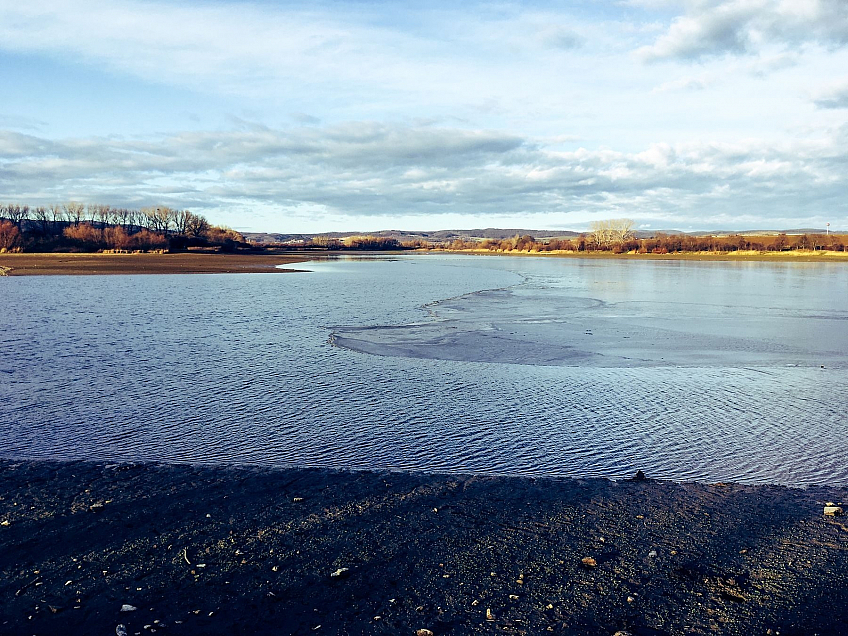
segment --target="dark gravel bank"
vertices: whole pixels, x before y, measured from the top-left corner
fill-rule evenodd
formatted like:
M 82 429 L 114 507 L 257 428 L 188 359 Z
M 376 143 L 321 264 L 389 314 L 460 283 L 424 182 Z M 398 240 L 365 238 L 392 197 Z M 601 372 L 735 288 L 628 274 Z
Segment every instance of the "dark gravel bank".
M 240 469 L 180 466 L 0 461 L 0 634 L 244 634 L 415 634 L 418 629 L 440 634 L 692 634 L 848 634 L 848 528 L 845 517 L 824 517 L 824 503 L 848 501 L 848 489 L 684 484 L 651 481 L 559 480 L 391 473 Z

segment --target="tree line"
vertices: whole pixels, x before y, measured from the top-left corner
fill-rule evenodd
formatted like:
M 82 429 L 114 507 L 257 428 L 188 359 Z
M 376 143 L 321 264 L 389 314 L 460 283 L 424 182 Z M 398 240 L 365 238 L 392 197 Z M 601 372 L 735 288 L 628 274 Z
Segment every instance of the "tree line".
M 245 241 L 239 233 L 229 228 L 213 225 L 202 215 L 165 206 L 145 207 L 138 209 L 122 208 L 106 205 L 71 202 L 46 206 L 35 206 L 13 203 L 0 203 L 0 251 L 72 251 L 121 250 L 182 249 L 193 246 L 219 246 L 229 249 Z
M 631 253 L 644 254 L 663 254 L 689 252 L 712 252 L 818 250 L 845 251 L 848 247 L 848 236 L 843 235 L 814 233 L 791 236 L 783 233 L 772 236 L 733 235 L 725 236 L 674 234 L 658 233 L 652 238 L 635 238 L 633 230 L 634 222 L 629 219 L 612 219 L 593 222 L 590 226 L 591 231 L 574 238 L 553 238 L 546 240 L 537 240 L 528 235 L 516 236 L 500 240 L 488 239 L 479 242 L 460 239 L 446 245 L 446 249 L 455 250 L 482 249 L 500 252 L 550 252 L 554 251 Z
M 813 250 L 848 251 L 848 236 L 833 234 L 806 234 L 790 236 L 783 233 L 773 236 L 694 236 L 682 234 L 658 234 L 654 237 L 641 239 L 631 238 L 624 241 L 600 243 L 590 234 L 584 234 L 574 238 L 556 238 L 537 240 L 528 235 L 518 236 L 500 240 L 488 239 L 481 241 L 458 239 L 444 245 L 447 250 L 486 250 L 496 252 L 608 252 L 616 254 L 630 253 L 643 254 L 663 254 L 693 252 L 725 252 L 748 251 L 773 252 L 800 250 Z

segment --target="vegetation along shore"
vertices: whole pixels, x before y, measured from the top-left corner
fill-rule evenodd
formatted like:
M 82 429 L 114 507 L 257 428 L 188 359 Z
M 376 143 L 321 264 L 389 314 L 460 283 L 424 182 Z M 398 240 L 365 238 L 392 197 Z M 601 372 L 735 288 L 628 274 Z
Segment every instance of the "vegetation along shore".
M 162 206 L 134 210 L 103 205 L 68 204 L 36 207 L 19 204 L 0 204 L 0 275 L 55 274 L 260 272 L 272 270 L 273 266 L 305 260 L 324 254 L 348 251 L 441 251 L 472 254 L 539 255 L 569 257 L 604 257 L 650 259 L 723 260 L 844 261 L 848 256 L 848 235 L 813 232 L 722 235 L 670 233 L 636 233 L 629 218 L 594 222 L 589 232 L 560 235 L 549 232 L 539 238 L 517 232 L 512 237 L 499 230 L 445 231 L 427 233 L 381 232 L 375 235 L 359 234 L 303 236 L 263 235 L 246 236 L 232 229 L 211 224 L 203 215 Z

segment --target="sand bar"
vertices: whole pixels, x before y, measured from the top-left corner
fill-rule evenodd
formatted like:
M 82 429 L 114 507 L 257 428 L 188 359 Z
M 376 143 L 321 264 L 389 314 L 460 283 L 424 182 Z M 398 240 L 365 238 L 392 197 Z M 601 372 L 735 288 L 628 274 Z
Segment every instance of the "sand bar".
M 275 266 L 310 260 L 323 254 L 300 252 L 262 253 L 239 253 L 233 254 L 196 252 L 159 254 L 155 253 L 119 254 L 89 253 L 14 253 L 0 254 L 0 267 L 7 268 L 6 276 L 42 275 L 150 274 L 203 273 L 253 273 L 294 271 L 280 269 Z

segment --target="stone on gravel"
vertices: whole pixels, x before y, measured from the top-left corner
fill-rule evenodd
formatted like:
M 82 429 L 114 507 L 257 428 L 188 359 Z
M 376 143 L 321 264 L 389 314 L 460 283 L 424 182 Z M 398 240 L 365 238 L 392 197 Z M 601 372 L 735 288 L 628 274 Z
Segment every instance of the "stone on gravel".
M 122 612 L 129 612 L 136 611 L 137 609 L 138 608 L 129 604 L 123 604 L 120 610 Z
M 589 568 L 593 568 L 597 566 L 597 563 L 595 559 L 591 557 L 584 557 L 581 561 L 583 566 Z
M 843 508 L 833 505 L 829 505 L 824 507 L 824 515 L 829 516 L 836 516 L 844 514 Z
M 425 628 L 420 628 L 422 629 L 417 629 L 415 633 L 416 635 L 417 636 L 434 636 L 434 632 L 430 630 Z
M 120 624 L 116 626 L 115 631 L 116 636 L 127 636 L 127 628 L 122 624 Z
M 349 568 L 343 568 L 338 569 L 330 574 L 330 578 L 343 578 L 349 576 L 350 571 Z

